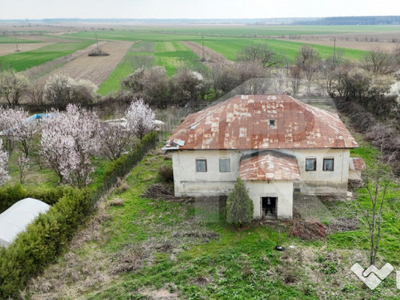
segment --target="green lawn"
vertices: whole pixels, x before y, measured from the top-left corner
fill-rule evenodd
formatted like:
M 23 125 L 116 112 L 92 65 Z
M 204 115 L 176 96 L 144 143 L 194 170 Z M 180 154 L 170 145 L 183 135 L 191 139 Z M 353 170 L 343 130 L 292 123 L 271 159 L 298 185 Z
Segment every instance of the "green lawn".
M 70 43 L 72 42 L 59 43 L 53 44 L 36 50 L 19 53 L 16 53 L 0 57 L 0 65 L 4 68 L 9 68 L 13 69 L 18 72 L 37 66 L 57 58 L 65 56 L 74 52 L 78 50 L 83 49 L 94 43 L 94 41 L 81 41 L 83 42 Z

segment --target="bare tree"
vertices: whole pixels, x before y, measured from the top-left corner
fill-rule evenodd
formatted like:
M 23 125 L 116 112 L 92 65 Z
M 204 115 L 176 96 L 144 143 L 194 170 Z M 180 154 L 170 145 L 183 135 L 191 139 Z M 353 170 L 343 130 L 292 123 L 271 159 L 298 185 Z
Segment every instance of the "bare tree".
M 169 95 L 169 83 L 167 73 L 164 67 L 156 66 L 149 69 L 143 67 L 138 69 L 133 73 L 126 77 L 122 83 L 123 87 L 128 89 L 135 95 L 137 99 L 142 98 L 149 104 L 164 108 L 168 105 Z
M 248 62 L 255 62 L 259 63 L 268 68 L 277 66 L 284 61 L 283 57 L 279 55 L 276 51 L 272 50 L 267 44 L 251 44 L 243 49 L 237 53 L 237 61 Z
M 389 73 L 393 71 L 393 66 L 395 62 L 394 57 L 391 53 L 388 53 L 378 48 L 378 49 L 371 51 L 367 54 L 364 56 L 363 63 L 363 67 L 368 71 L 377 74 L 385 74 Z
M 119 124 L 112 124 L 102 123 L 101 136 L 101 151 L 103 155 L 112 161 L 118 158 L 126 151 L 132 148 L 133 144 L 134 144 L 133 133 L 132 131 L 127 129 L 125 125 Z
M 303 72 L 306 79 L 308 83 L 309 93 L 310 89 L 311 83 L 315 78 L 320 67 L 320 65 L 321 61 L 319 52 L 314 48 L 310 46 L 306 45 L 305 45 L 300 48 L 298 53 L 296 57 L 296 64 Z
M 376 170 L 367 172 L 367 174 L 364 180 L 364 186 L 368 193 L 368 203 L 363 203 L 357 202 L 357 206 L 364 217 L 368 227 L 370 244 L 369 259 L 371 265 L 375 263 L 382 234 L 382 214 L 390 181 L 384 171 L 385 167 L 380 163 Z
M 71 78 L 64 74 L 56 74 L 47 81 L 44 90 L 44 95 L 46 100 L 56 106 L 62 108 L 69 104 L 90 104 L 94 101 L 97 89 L 97 86 L 91 82 L 87 80 L 75 80 Z
M 203 76 L 199 73 L 188 69 L 185 67 L 178 70 L 176 74 L 172 78 L 172 94 L 175 100 L 174 102 L 178 103 L 183 101 L 185 103 L 192 101 L 194 101 L 197 107 L 197 102 L 204 80 Z
M 27 90 L 29 85 L 29 80 L 23 75 L 19 74 L 12 70 L 5 70 L 0 73 L 0 97 L 4 98 L 10 106 L 18 105 L 20 100 Z
M 30 167 L 30 162 L 29 158 L 23 155 L 20 155 L 17 160 L 17 164 L 19 171 L 19 179 L 21 184 L 24 184 L 27 173 Z

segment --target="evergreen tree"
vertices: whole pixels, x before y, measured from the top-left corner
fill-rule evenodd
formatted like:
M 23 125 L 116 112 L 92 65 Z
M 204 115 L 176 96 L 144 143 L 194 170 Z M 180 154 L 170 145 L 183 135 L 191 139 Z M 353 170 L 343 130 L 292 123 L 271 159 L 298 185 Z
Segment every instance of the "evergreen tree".
M 250 223 L 253 218 L 253 212 L 254 210 L 253 203 L 249 196 L 244 183 L 240 178 L 238 178 L 234 188 L 228 197 L 226 206 L 227 220 L 228 223 L 233 223 L 241 226 L 246 223 Z

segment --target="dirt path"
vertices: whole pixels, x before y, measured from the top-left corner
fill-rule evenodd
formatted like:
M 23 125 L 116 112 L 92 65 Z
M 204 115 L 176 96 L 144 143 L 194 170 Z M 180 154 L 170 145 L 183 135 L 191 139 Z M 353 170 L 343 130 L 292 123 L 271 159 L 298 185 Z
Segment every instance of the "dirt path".
M 19 52 L 25 52 L 35 50 L 52 44 L 54 43 L 19 43 L 18 46 Z M 16 51 L 15 53 L 16 48 L 15 44 L 0 44 L 0 56 L 3 56 L 16 53 Z
M 212 68 L 217 64 L 222 62 L 232 64 L 233 62 L 227 59 L 221 54 L 207 47 L 204 47 L 204 55 L 205 61 L 201 63 L 207 66 L 207 67 Z M 190 49 L 201 59 L 203 55 L 203 51 L 202 46 L 194 42 L 184 41 L 180 42 Z
M 124 42 L 117 41 L 113 42 L 104 42 L 101 47 L 102 51 L 110 54 L 109 56 L 93 57 L 87 55 L 88 51 L 62 66 L 42 77 L 38 81 L 39 83 L 43 83 L 50 77 L 58 73 L 64 73 L 75 79 L 85 79 L 91 81 L 98 86 L 105 81 L 121 60 L 132 45 L 132 42 Z M 92 45 L 91 50 L 97 45 Z

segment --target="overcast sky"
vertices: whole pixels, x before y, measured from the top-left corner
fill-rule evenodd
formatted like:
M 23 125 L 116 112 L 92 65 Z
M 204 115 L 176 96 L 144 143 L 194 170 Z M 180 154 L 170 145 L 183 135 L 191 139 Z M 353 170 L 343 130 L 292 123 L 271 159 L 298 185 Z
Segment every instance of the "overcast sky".
M 386 15 L 400 15 L 400 0 L 394 0 L 266 0 L 0 0 L 0 19 L 30 19 L 53 18 L 267 18 L 290 17 L 316 17 L 339 16 Z

